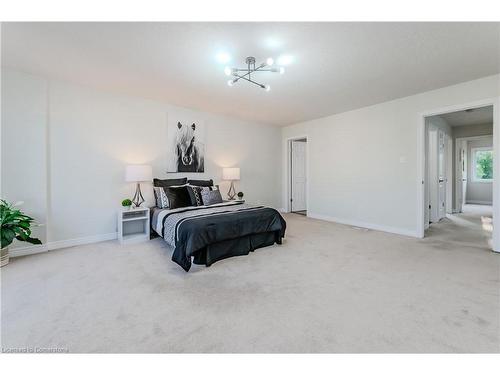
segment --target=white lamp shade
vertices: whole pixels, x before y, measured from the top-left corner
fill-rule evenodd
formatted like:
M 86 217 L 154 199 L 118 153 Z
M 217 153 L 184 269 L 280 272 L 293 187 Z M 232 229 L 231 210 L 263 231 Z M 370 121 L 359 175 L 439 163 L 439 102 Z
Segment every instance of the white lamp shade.
M 126 168 L 126 175 L 125 177 L 127 182 L 131 182 L 150 181 L 152 180 L 152 167 L 149 165 L 128 165 Z
M 223 168 L 223 171 L 222 176 L 223 180 L 240 180 L 240 168 Z

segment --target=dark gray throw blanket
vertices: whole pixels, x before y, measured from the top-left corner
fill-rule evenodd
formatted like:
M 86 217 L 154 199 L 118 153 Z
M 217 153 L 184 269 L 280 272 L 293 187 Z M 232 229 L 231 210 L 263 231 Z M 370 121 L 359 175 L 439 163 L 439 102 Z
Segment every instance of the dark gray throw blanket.
M 196 256 L 197 252 L 204 251 L 211 245 L 248 236 L 266 233 L 274 234 L 275 243 L 280 243 L 285 233 L 286 223 L 277 210 L 261 206 L 254 206 L 237 202 L 229 202 L 211 206 L 188 207 L 171 210 L 163 210 L 154 213 L 153 225 L 156 232 L 162 236 L 168 244 L 174 248 L 172 260 L 181 266 L 185 271 L 189 271 L 191 264 L 191 257 Z M 234 249 L 234 255 L 240 255 L 254 249 L 244 252 L 240 249 Z M 232 256 L 228 253 L 225 257 Z

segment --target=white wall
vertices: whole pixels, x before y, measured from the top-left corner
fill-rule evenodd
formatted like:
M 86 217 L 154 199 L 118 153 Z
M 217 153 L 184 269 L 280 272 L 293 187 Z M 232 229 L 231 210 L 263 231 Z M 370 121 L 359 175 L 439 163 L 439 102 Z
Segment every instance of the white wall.
M 126 164 L 144 163 L 152 164 L 155 177 L 174 178 L 176 174 L 166 174 L 166 138 L 167 116 L 192 116 L 206 121 L 205 174 L 189 174 L 194 178 L 213 178 L 225 193 L 229 185 L 221 180 L 222 166 L 237 166 L 241 167 L 241 180 L 235 185 L 238 191 L 242 190 L 248 202 L 280 207 L 280 148 L 280 128 L 245 122 L 225 117 L 177 107 L 144 99 L 103 92 L 77 85 L 46 79 L 6 69 L 3 72 L 2 93 L 2 196 L 11 201 L 26 200 L 25 210 L 47 225 L 46 234 L 40 235 L 49 243 L 70 243 L 74 239 L 112 236 L 116 231 L 116 210 L 123 198 L 133 196 L 135 185 L 123 182 Z M 148 204 L 152 202 L 152 188 L 143 186 Z
M 478 136 L 487 135 L 493 135 L 493 123 L 488 124 L 482 124 L 465 126 L 461 126 L 453 127 L 453 135 L 454 139 L 459 138 Z
M 47 84 L 45 80 L 13 72 L 2 76 L 1 126 L 2 138 L 1 150 L 2 198 L 10 198 L 10 202 L 24 201 L 24 205 L 18 208 L 24 210 L 39 223 L 46 223 L 47 207 L 47 190 L 46 159 L 47 104 L 46 100 Z M 34 227 L 32 235 L 46 241 L 46 227 Z M 9 88 L 8 93 L 4 92 L 3 88 Z
M 472 149 L 479 147 L 492 147 L 493 143 L 493 136 L 479 140 L 472 140 L 467 143 L 467 161 L 468 175 L 466 197 L 466 203 L 477 204 L 492 204 L 493 191 L 492 188 L 492 182 L 478 182 L 473 180 L 473 176 Z
M 420 156 L 419 142 L 422 114 L 445 107 L 499 97 L 499 76 L 496 75 L 384 103 L 289 126 L 282 129 L 283 191 L 283 207 L 287 207 L 288 174 L 287 169 L 286 140 L 292 136 L 306 135 L 308 139 L 308 165 L 309 175 L 308 208 L 310 216 L 399 233 L 419 236 L 420 221 L 418 203 L 422 187 L 419 180 Z

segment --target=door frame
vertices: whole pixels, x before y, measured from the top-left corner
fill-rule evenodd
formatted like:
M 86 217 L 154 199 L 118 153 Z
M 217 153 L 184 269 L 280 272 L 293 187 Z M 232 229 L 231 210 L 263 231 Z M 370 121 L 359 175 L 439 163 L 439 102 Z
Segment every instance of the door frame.
M 425 232 L 425 213 L 424 209 L 425 201 L 425 165 L 426 161 L 425 150 L 425 118 L 432 116 L 488 106 L 493 106 L 493 136 L 494 166 L 494 176 L 500 176 L 500 156 L 498 151 L 500 151 L 500 115 L 499 111 L 500 103 L 500 98 L 496 97 L 487 99 L 455 105 L 448 106 L 425 111 L 419 113 L 417 120 L 417 175 L 416 188 L 417 194 L 416 201 L 417 205 L 416 210 L 417 229 L 416 233 L 418 238 L 424 238 Z M 495 225 L 500 217 L 500 189 L 499 178 L 494 177 L 493 184 L 493 251 L 500 252 L 500 225 Z
M 291 157 L 292 147 L 292 141 L 304 139 L 306 140 L 306 204 L 307 216 L 309 216 L 309 195 L 309 178 L 310 174 L 309 161 L 309 151 L 310 147 L 308 135 L 300 135 L 298 136 L 289 137 L 285 139 L 286 143 L 286 157 L 287 163 L 285 173 L 286 182 L 285 186 L 286 192 L 286 200 L 284 210 L 284 212 L 289 213 L 291 212 L 291 204 L 292 184 L 291 180 L 292 176 L 292 161 Z
M 460 165 L 459 164 L 460 158 L 459 147 L 459 143 L 465 141 L 469 142 L 470 141 L 487 139 L 491 137 L 491 135 L 482 135 L 480 136 L 461 137 L 455 139 L 455 156 L 454 154 L 455 160 L 455 175 L 458 175 Z M 455 192 L 456 193 L 459 182 L 456 177 L 454 183 Z M 455 199 L 455 205 L 458 206 L 459 199 L 458 198 L 458 194 L 456 194 Z M 457 213 L 462 212 L 462 209 L 457 208 L 455 212 Z M 467 179 L 469 179 L 469 172 L 467 169 Z M 465 204 L 465 202 L 462 203 Z

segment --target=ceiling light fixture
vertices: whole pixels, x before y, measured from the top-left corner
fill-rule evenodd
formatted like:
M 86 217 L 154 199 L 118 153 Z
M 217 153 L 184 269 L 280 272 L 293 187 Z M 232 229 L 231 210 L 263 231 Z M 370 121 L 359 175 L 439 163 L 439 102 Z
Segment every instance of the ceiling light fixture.
M 274 64 L 274 60 L 271 58 L 266 59 L 266 62 L 256 66 L 256 59 L 250 56 L 245 59 L 247 67 L 242 69 L 236 68 L 225 67 L 224 71 L 226 75 L 231 75 L 235 77 L 234 79 L 227 81 L 228 86 L 232 86 L 241 79 L 245 80 L 258 86 L 262 88 L 266 91 L 270 91 L 270 86 L 263 84 L 257 82 L 252 79 L 252 74 L 259 72 L 273 72 L 283 74 L 285 69 L 282 67 L 270 67 Z
M 289 55 L 283 55 L 279 57 L 277 61 L 278 65 L 288 65 L 292 63 L 293 59 L 293 57 Z
M 230 62 L 231 58 L 231 57 L 228 53 L 224 52 L 219 52 L 216 56 L 216 60 L 220 63 L 226 64 L 226 63 Z

